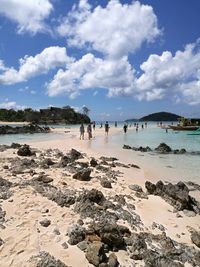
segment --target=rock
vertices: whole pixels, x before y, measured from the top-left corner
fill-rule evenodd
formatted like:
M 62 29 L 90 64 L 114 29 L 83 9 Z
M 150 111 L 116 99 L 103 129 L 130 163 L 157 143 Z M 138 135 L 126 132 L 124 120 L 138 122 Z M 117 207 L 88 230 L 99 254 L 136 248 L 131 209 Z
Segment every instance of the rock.
M 102 187 L 107 188 L 112 188 L 111 182 L 107 179 L 105 178 L 101 178 L 101 179 L 100 183 Z
M 140 167 L 138 165 L 134 164 L 129 164 L 130 167 L 140 169 Z
M 184 208 L 183 213 L 188 217 L 195 217 L 196 215 L 196 213 L 194 211 L 186 210 Z
M 51 158 L 45 158 L 41 163 L 40 165 L 43 166 L 47 165 L 45 166 L 51 166 L 55 164 L 55 162 L 53 162 Z
M 56 235 L 60 235 L 60 232 L 58 228 L 55 228 L 53 231 L 54 234 Z
M 156 151 L 160 153 L 168 153 L 172 152 L 172 150 L 167 144 L 163 143 L 162 143 L 156 148 L 155 149 Z
M 62 242 L 62 246 L 64 249 L 68 249 L 68 245 L 65 241 L 63 244 Z
M 92 243 L 87 247 L 86 256 L 86 257 L 89 263 L 93 264 L 95 266 L 99 266 L 100 263 L 105 262 L 107 258 L 104 251 L 104 247 L 103 243 L 96 241 Z
M 198 247 L 200 248 L 200 232 L 192 232 L 191 237 L 192 242 Z
M 78 151 L 72 148 L 69 154 L 71 158 L 71 161 L 74 161 L 78 159 L 83 158 L 82 154 Z
M 4 243 L 4 242 L 0 237 L 0 248 Z
M 18 149 L 17 154 L 20 156 L 31 156 L 36 154 L 32 152 L 29 146 L 30 145 L 26 145 L 26 144 L 22 146 Z
M 45 183 L 51 183 L 53 180 L 54 179 L 44 174 L 40 174 L 38 175 L 33 177 L 34 180 Z
M 90 161 L 90 165 L 93 167 L 96 167 L 98 163 L 97 160 L 96 161 L 93 157 Z
M 145 185 L 146 189 L 149 194 L 157 195 L 161 197 L 170 204 L 178 211 L 185 210 L 193 211 L 196 213 L 200 214 L 200 204 L 193 198 L 189 195 L 189 190 L 187 186 L 182 182 L 178 182 L 178 183 L 173 185 L 172 183 L 165 184 L 161 181 L 160 181 L 155 184 L 152 183 L 146 180 Z
M 70 162 L 70 158 L 67 156 L 62 156 L 59 165 L 58 163 L 59 167 L 63 168 L 67 166 L 68 166 L 68 165 Z
M 80 242 L 77 244 L 77 247 L 81 250 L 85 252 L 86 251 L 89 244 L 89 242 L 85 240 Z
M 132 149 L 132 147 L 128 145 L 123 145 L 123 149 Z
M 10 147 L 11 148 L 16 149 L 21 147 L 23 145 L 16 143 L 12 143 Z
M 112 253 L 109 255 L 108 262 L 108 266 L 111 267 L 118 267 L 119 265 L 119 263 L 117 257 L 114 253 Z
M 134 191 L 139 192 L 143 192 L 142 187 L 136 184 L 132 185 L 129 185 L 129 188 Z
M 40 224 L 44 227 L 48 227 L 51 223 L 51 221 L 50 220 L 45 218 L 44 220 L 40 221 Z
M 56 259 L 47 252 L 42 251 L 38 256 L 35 256 L 30 259 L 30 261 L 32 260 L 37 261 L 36 265 L 33 266 L 40 267 L 68 267 L 68 266 L 64 264 L 64 263 L 59 260 Z
M 68 243 L 71 245 L 75 245 L 84 240 L 86 236 L 86 234 L 85 229 L 81 226 L 77 224 L 74 225 L 68 229 L 68 234 L 69 238 Z
M 40 183 L 38 186 L 38 183 L 33 183 L 32 187 L 33 186 L 35 190 L 43 196 L 48 198 L 48 199 L 53 201 L 57 203 L 59 206 L 64 207 L 69 207 L 69 206 L 74 204 L 75 202 L 75 195 L 74 191 L 71 191 L 67 189 L 63 190 L 60 190 L 53 186 L 47 183 Z
M 88 181 L 92 178 L 90 176 L 91 172 L 91 169 L 87 168 L 88 169 L 84 169 L 80 171 L 79 171 L 73 175 L 73 179 L 76 179 L 82 181 Z

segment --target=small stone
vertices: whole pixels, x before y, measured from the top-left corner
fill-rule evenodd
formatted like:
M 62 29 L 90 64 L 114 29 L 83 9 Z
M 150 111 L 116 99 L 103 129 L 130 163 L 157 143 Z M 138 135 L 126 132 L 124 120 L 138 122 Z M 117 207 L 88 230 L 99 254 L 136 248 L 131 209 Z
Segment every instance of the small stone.
M 142 187 L 136 184 L 132 184 L 134 185 L 129 185 L 129 188 L 134 191 L 139 192 L 143 192 Z
M 64 249 L 68 249 L 68 245 L 65 241 L 63 244 L 62 242 L 62 246 Z
M 200 248 L 200 232 L 198 232 L 194 231 L 193 233 L 192 231 L 191 238 L 192 242 L 198 247 Z
M 101 182 L 102 187 L 107 188 L 112 188 L 111 182 L 107 179 L 106 178 L 102 178 L 100 184 Z
M 51 223 L 51 221 L 45 218 L 44 220 L 40 221 L 40 224 L 44 227 L 48 227 Z
M 53 231 L 54 234 L 59 235 L 60 235 L 60 232 L 58 228 L 55 228 Z

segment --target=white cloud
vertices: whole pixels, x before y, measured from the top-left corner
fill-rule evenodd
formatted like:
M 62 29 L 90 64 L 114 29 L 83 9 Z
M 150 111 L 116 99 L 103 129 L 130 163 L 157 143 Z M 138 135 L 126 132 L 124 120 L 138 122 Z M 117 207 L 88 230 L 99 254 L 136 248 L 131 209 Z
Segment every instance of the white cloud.
M 66 64 L 72 61 L 73 59 L 68 57 L 66 52 L 66 48 L 62 47 L 54 46 L 56 47 L 50 47 L 46 48 L 39 54 L 33 57 L 34 56 L 24 56 L 26 57 L 20 59 L 19 61 L 20 67 L 19 65 L 19 70 L 17 70 L 11 67 L 12 68 L 6 68 L 4 72 L 0 74 L 0 84 L 14 84 L 20 82 L 26 81 L 31 78 L 39 75 L 47 73 L 49 70 L 54 69 L 60 67 L 66 67 Z
M 122 89 L 127 93 L 131 90 L 130 87 L 133 87 L 134 79 L 134 71 L 128 61 L 127 56 L 117 60 L 109 59 L 105 60 L 100 58 L 96 58 L 93 54 L 87 54 L 79 60 L 72 62 L 65 71 L 63 70 L 59 70 L 51 82 L 47 85 L 48 95 L 50 96 L 54 96 L 62 94 L 66 94 L 73 98 L 80 94 L 80 91 L 84 89 L 105 88 L 109 90 L 109 94 L 112 94 L 112 90 L 117 91 L 122 91 Z
M 29 32 L 32 34 L 39 32 L 47 31 L 49 29 L 48 28 L 44 21 L 50 14 L 53 9 L 53 7 L 49 0 L 26 0 L 28 1 L 20 0 L 1 0 L 0 3 L 0 14 L 17 23 L 18 34 L 19 33 Z
M 150 100 L 163 98 L 166 94 L 170 94 L 180 101 L 180 98 L 186 102 L 190 104 L 196 104 L 200 103 L 200 51 L 199 47 L 200 41 L 198 39 L 196 43 L 187 45 L 183 51 L 177 51 L 174 56 L 168 51 L 163 52 L 161 56 L 157 55 L 150 55 L 146 62 L 143 63 L 140 67 L 143 72 L 143 74 L 136 80 L 136 84 L 138 89 L 140 98 Z
M 78 47 L 86 45 L 91 47 L 95 50 L 99 51 L 106 55 L 114 57 L 120 57 L 136 51 L 144 42 L 152 42 L 162 32 L 158 29 L 157 22 L 157 18 L 151 6 L 141 4 L 137 1 L 135 1 L 131 4 L 122 4 L 117 0 L 110 0 L 105 8 L 100 6 L 98 6 L 92 10 L 92 6 L 90 6 L 86 0 L 81 0 L 79 5 L 74 7 L 57 29 L 60 35 L 65 36 L 69 45 Z
M 7 101 L 6 102 L 0 103 L 0 108 L 3 109 L 15 109 L 13 110 L 25 109 L 26 107 L 27 106 L 16 105 L 18 104 L 14 101 L 9 101 L 11 102 Z

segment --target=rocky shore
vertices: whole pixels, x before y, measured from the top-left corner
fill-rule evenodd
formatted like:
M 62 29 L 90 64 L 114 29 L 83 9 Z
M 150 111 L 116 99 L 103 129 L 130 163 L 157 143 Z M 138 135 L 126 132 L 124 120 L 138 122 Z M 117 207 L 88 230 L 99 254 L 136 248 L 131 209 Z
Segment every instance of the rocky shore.
M 135 171 L 139 171 L 140 167 L 135 164 L 125 164 L 112 157 L 104 157 L 94 158 L 74 149 L 72 149 L 66 153 L 57 149 L 39 150 L 26 145 L 14 144 L 10 146 L 1 146 L 0 168 L 1 172 L 0 183 L 0 266 L 15 266 L 46 267 L 50 266 L 63 267 L 91 266 L 108 267 L 130 267 L 134 266 L 163 267 L 200 266 L 200 222 L 200 200 L 194 197 L 193 192 L 199 194 L 200 186 L 190 182 L 186 184 L 182 182 L 175 184 L 159 181 L 155 184 L 147 180 L 144 185 L 135 184 L 132 176 L 132 183 L 124 180 L 124 174 L 127 169 L 134 175 Z M 159 212 L 159 204 L 166 208 L 165 213 L 170 219 L 170 223 L 163 224 L 152 216 L 150 218 L 151 223 L 147 225 L 141 213 L 150 212 L 144 208 L 150 204 L 155 213 Z M 175 234 L 170 234 L 173 227 Z M 181 226 L 185 223 L 186 227 Z
M 42 127 L 38 125 L 30 124 L 27 125 L 19 126 L 14 127 L 9 125 L 4 125 L 0 126 L 0 135 L 11 134 L 24 134 L 31 133 L 29 134 L 38 133 L 46 133 L 50 132 L 50 128 L 48 127 Z

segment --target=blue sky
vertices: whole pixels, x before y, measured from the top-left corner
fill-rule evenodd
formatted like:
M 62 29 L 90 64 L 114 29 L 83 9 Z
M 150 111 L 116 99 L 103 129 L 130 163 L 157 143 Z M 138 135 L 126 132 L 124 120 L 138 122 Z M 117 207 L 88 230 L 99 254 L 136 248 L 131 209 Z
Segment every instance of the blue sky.
M 145 0 L 138 1 L 118 0 L 107 1 L 103 0 L 90 1 L 84 0 L 77 1 L 67 0 L 31 0 L 27 1 L 19 0 L 0 0 L 0 108 L 21 108 L 30 107 L 37 109 L 52 106 L 61 106 L 69 105 L 78 110 L 85 105 L 91 110 L 90 115 L 93 120 L 121 120 L 129 118 L 137 118 L 152 112 L 167 111 L 190 117 L 200 117 L 200 21 L 199 16 L 200 0 L 175 0 L 171 1 Z

